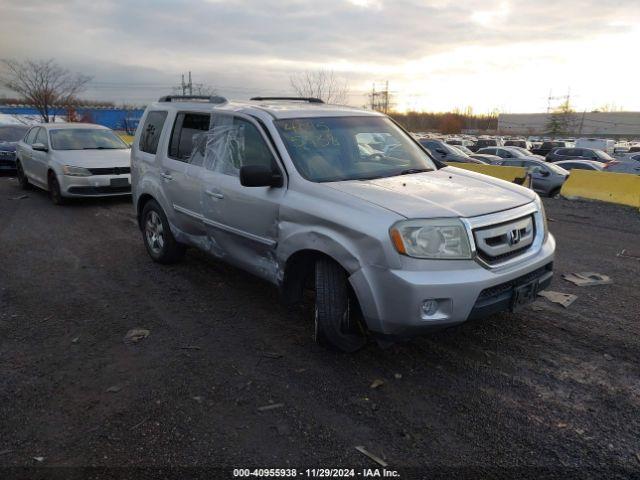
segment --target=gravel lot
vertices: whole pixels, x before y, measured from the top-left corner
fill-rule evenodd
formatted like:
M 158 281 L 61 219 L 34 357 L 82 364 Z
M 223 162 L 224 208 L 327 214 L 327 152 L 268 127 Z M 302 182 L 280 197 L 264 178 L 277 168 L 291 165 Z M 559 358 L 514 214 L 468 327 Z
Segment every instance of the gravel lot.
M 638 211 L 606 204 L 545 200 L 551 230 L 559 243 L 553 289 L 580 296 L 568 310 L 542 299 L 517 315 L 500 315 L 380 350 L 374 343 L 353 356 L 328 352 L 313 344 L 308 308 L 288 309 L 279 305 L 275 288 L 191 249 L 183 263 L 175 266 L 156 265 L 147 257 L 129 199 L 78 201 L 63 207 L 53 206 L 42 191 L 22 192 L 13 178 L 0 176 L 0 466 L 204 466 L 301 468 L 378 466 L 354 448 L 360 445 L 410 476 L 418 476 L 428 468 L 450 473 L 517 477 L 595 478 L 640 475 L 640 287 L 640 235 Z M 613 277 L 615 284 L 580 288 L 561 279 L 561 273 L 596 271 Z M 149 329 L 150 335 L 136 344 L 125 343 L 124 336 L 133 328 Z M 375 389 L 370 386 L 377 378 L 385 383 Z M 259 408 L 280 403 L 281 408 Z M 616 256 L 624 248 L 629 256 Z

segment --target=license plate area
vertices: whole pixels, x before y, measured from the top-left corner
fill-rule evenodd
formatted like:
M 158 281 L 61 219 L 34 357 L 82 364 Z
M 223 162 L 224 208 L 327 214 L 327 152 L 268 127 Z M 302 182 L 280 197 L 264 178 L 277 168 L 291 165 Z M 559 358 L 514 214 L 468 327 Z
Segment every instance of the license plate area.
M 517 311 L 526 305 L 535 301 L 539 287 L 539 283 L 538 278 L 524 284 L 514 287 L 513 294 L 512 294 L 510 310 L 513 312 Z
M 128 178 L 112 178 L 110 181 L 110 186 L 113 187 L 127 187 L 130 185 L 129 180 Z

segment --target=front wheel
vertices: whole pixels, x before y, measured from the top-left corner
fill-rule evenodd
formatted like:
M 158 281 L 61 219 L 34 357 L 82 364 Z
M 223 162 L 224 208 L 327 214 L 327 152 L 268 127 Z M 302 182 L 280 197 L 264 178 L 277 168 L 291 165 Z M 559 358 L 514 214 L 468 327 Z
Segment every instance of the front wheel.
M 65 203 L 65 199 L 62 195 L 59 183 L 56 174 L 50 171 L 48 178 L 48 182 L 49 194 L 51 200 L 53 204 L 58 205 L 62 205 Z
M 23 190 L 27 190 L 31 187 L 30 186 L 28 179 L 24 171 L 20 161 L 16 161 L 16 166 L 17 178 L 20 186 Z
M 315 287 L 316 293 L 314 326 L 315 330 L 314 335 L 316 342 L 323 346 L 349 353 L 359 350 L 367 343 L 361 323 L 358 318 L 358 309 L 357 302 L 349 288 L 346 272 L 336 263 L 330 259 L 322 258 L 316 261 L 315 270 Z
M 164 212 L 158 203 L 154 200 L 150 200 L 143 208 L 142 217 L 142 232 L 146 248 L 151 258 L 158 263 L 167 264 L 175 263 L 182 259 L 186 250 L 184 245 L 176 241 L 170 229 L 168 221 Z

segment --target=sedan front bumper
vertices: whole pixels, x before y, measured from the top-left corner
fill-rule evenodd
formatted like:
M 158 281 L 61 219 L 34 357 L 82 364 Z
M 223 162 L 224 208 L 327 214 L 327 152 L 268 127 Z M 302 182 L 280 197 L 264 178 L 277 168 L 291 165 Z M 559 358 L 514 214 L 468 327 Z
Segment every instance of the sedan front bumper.
M 108 196 L 131 195 L 131 178 L 130 174 L 123 174 L 121 175 L 103 175 L 81 176 L 74 176 L 62 175 L 58 177 L 62 195 L 66 197 L 83 197 Z

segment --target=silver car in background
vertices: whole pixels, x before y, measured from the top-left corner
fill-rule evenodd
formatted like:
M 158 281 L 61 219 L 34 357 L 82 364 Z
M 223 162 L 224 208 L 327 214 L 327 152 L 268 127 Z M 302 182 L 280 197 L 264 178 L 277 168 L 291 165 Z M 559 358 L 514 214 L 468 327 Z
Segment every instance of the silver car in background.
M 494 163 L 494 165 L 524 167 L 531 174 L 533 190 L 540 194 L 550 197 L 556 197 L 560 195 L 561 188 L 569 176 L 570 172 L 552 163 L 545 162 L 544 159 L 539 159 L 528 157 L 520 158 L 508 158 Z
M 219 97 L 210 100 L 166 97 L 148 106 L 138 128 L 131 151 L 133 200 L 143 240 L 150 258 L 162 264 L 180 261 L 187 246 L 195 247 L 277 285 L 286 304 L 303 301 L 307 289 L 315 290 L 314 337 L 319 344 L 350 352 L 364 346 L 367 333 L 380 339 L 391 339 L 455 325 L 505 310 L 518 310 L 551 283 L 555 241 L 548 231 L 542 201 L 533 191 L 501 180 L 440 163 L 388 117 L 377 112 L 324 104 L 316 99 L 256 98 L 249 102 L 229 102 Z M 372 139 L 385 137 L 400 147 L 384 153 L 371 145 Z
M 60 124 L 53 123 L 33 126 L 17 147 L 16 171 L 20 184 L 25 189 L 32 184 L 49 192 L 52 202 L 61 205 L 68 197 L 87 197 L 127 195 L 131 193 L 130 167 L 130 147 L 110 129 L 100 125 L 76 123 Z

